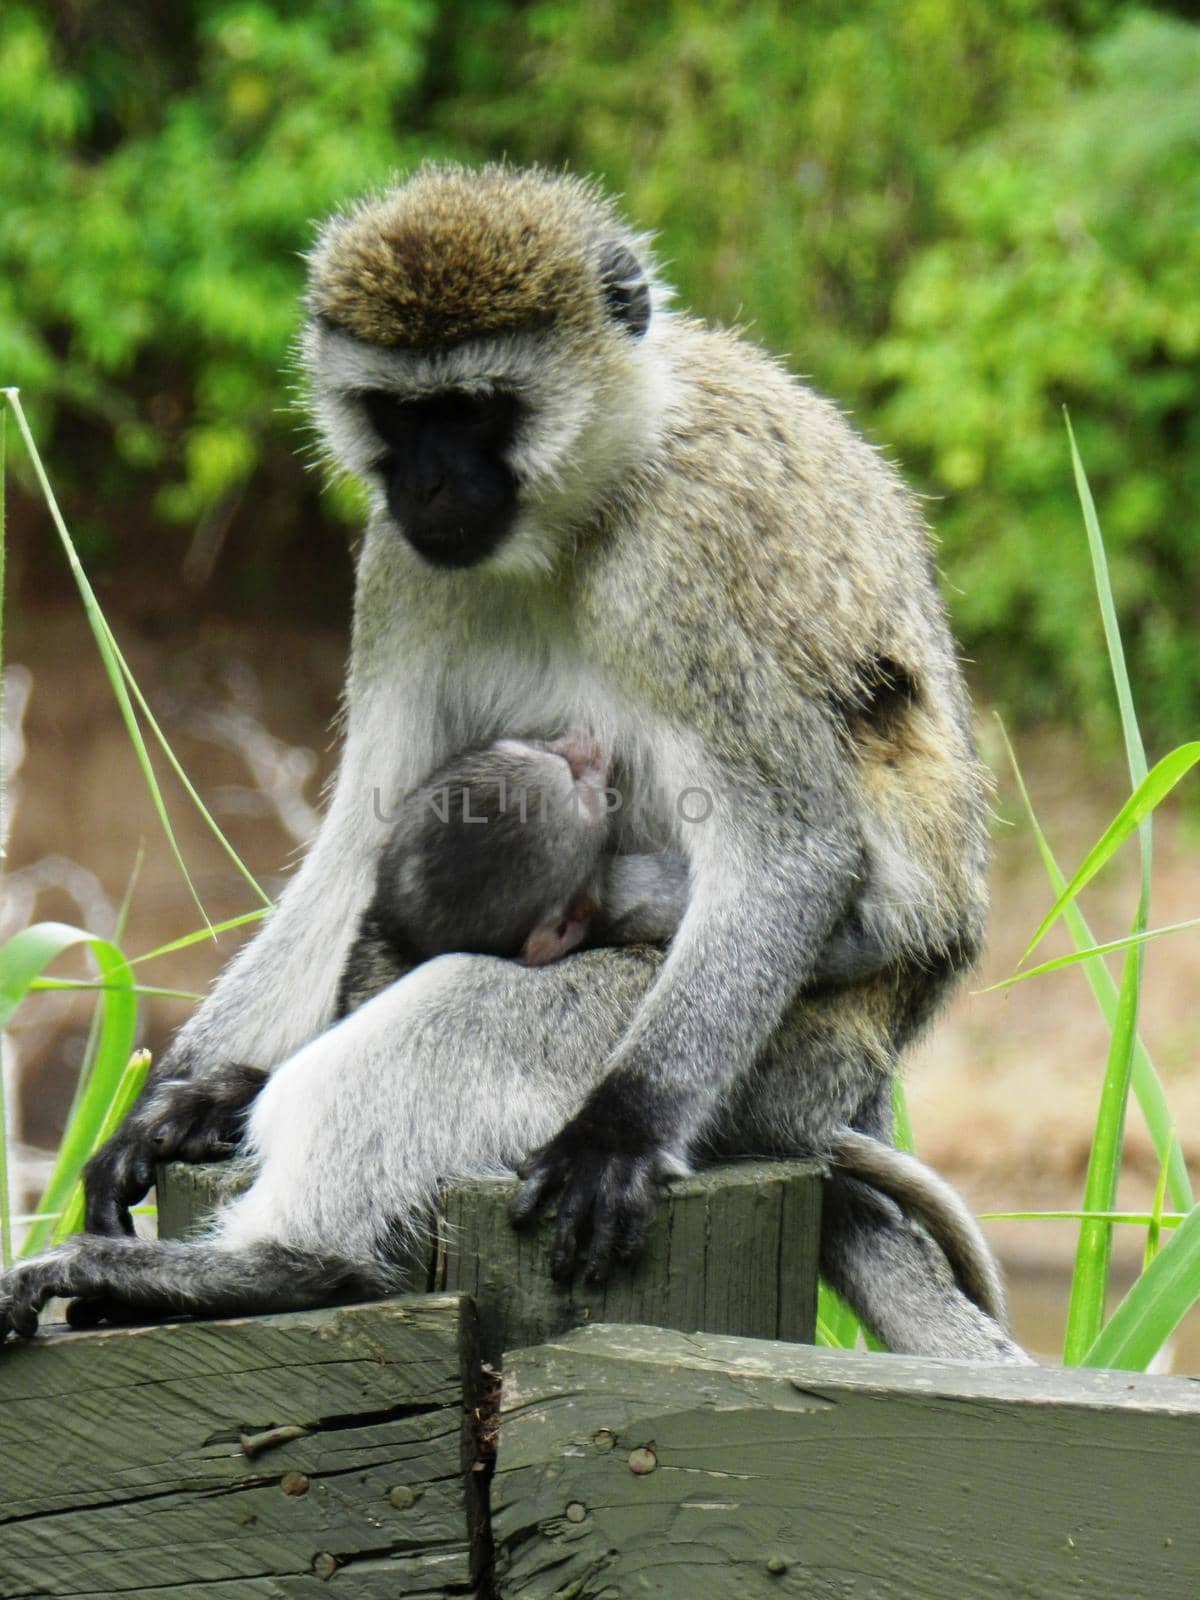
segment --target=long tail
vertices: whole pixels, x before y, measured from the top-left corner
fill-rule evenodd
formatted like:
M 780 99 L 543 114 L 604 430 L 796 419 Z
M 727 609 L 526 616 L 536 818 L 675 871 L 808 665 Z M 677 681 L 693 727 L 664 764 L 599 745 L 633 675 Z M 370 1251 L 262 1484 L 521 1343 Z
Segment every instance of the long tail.
M 1000 1271 L 979 1225 L 959 1193 L 932 1169 L 910 1155 L 857 1130 L 843 1129 L 834 1137 L 831 1154 L 835 1166 L 891 1198 L 905 1214 L 913 1216 L 927 1229 L 946 1257 L 964 1294 L 1005 1329 L 1009 1326 L 1007 1302 Z
M 893 1200 L 873 1187 L 836 1169 L 825 1184 L 821 1232 L 821 1272 L 871 1331 L 895 1354 L 966 1359 L 995 1364 L 1030 1364 L 1030 1357 L 1016 1344 L 1002 1325 L 961 1289 L 942 1250 L 928 1231 L 907 1218 Z

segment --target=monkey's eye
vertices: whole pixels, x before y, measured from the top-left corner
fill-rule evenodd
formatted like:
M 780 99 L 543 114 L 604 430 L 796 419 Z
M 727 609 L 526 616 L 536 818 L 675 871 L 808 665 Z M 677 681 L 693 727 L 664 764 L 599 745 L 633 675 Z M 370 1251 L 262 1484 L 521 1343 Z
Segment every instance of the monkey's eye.
M 651 303 L 649 287 L 644 270 L 632 251 L 626 245 L 614 244 L 603 255 L 600 265 L 601 283 L 608 311 L 614 322 L 622 326 L 634 337 L 641 337 L 648 329 L 651 313 Z
M 367 390 L 358 395 L 371 426 L 384 444 L 391 448 L 420 434 L 435 433 L 445 437 L 453 436 L 479 448 L 498 447 L 510 442 L 520 410 L 516 396 L 506 391 L 472 394 L 453 391 L 415 398 L 402 398 L 387 391 Z
M 403 405 L 396 397 L 383 391 L 367 391 L 358 397 L 365 410 L 372 429 L 385 444 L 392 445 L 404 430 Z

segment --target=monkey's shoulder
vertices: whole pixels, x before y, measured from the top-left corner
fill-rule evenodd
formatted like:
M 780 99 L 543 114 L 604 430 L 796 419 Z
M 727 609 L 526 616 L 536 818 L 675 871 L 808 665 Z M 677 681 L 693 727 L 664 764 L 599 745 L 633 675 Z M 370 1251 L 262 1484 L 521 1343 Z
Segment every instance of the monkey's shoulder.
M 680 318 L 667 341 L 678 380 L 655 459 L 620 505 L 610 537 L 598 541 L 575 570 L 585 589 L 579 614 L 602 642 L 620 639 L 622 653 L 662 659 L 668 640 L 689 639 L 689 675 L 728 685 L 742 678 L 754 698 L 762 698 L 767 677 L 782 671 L 789 682 L 813 693 L 853 693 L 866 661 L 895 661 L 917 676 L 950 657 L 951 647 L 925 526 L 911 496 L 885 458 L 857 435 L 835 406 L 787 374 L 779 364 L 745 339 Z
M 669 470 L 683 482 L 747 510 L 753 507 L 768 533 L 775 524 L 830 546 L 876 543 L 885 530 L 907 550 L 925 556 L 929 534 L 912 493 L 887 457 L 856 430 L 842 409 L 787 370 L 783 363 L 739 333 L 680 318 L 671 330 L 669 360 L 678 377 L 664 441 Z
M 787 372 L 778 361 L 740 335 L 680 319 L 668 342 L 671 362 L 679 378 L 666 419 L 658 463 L 639 505 L 666 549 L 679 558 L 698 555 L 718 572 L 734 566 L 778 590 L 803 589 L 807 606 L 838 604 L 853 592 L 854 627 L 859 630 L 873 603 L 891 612 L 924 601 L 936 590 L 929 532 L 915 499 L 892 464 L 856 430 L 836 405 Z

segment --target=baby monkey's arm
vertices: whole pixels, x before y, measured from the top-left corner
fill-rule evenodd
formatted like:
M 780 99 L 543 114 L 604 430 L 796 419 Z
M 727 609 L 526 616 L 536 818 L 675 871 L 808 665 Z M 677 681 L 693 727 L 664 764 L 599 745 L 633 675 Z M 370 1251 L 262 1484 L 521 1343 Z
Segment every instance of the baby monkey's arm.
M 590 945 L 666 944 L 674 935 L 685 911 L 690 891 L 687 860 L 671 850 L 649 854 L 614 855 L 605 859 L 599 908 L 593 914 Z M 859 899 L 838 924 L 820 951 L 810 985 L 850 985 L 896 964 L 898 955 L 910 954 L 899 946 L 896 927 L 879 902 L 878 885 L 869 879 Z

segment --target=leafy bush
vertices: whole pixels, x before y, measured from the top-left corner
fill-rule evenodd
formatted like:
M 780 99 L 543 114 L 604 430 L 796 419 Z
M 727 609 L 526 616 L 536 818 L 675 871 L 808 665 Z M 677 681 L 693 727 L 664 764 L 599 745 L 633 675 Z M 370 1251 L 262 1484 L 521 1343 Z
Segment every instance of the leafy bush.
M 179 524 L 219 515 L 259 472 L 259 495 L 295 439 L 279 412 L 287 396 L 279 373 L 298 325 L 302 259 L 313 219 L 429 152 L 430 144 L 403 135 L 403 112 L 422 82 L 433 7 L 422 0 L 353 0 L 353 4 L 284 6 L 210 0 L 182 11 L 148 4 L 84 8 L 73 30 L 57 37 L 40 11 L 16 4 L 0 17 L 0 130 L 6 203 L 0 214 L 0 372 L 27 390 L 35 418 L 49 397 L 66 405 L 84 448 L 66 453 L 77 465 L 67 493 L 87 487 L 86 514 L 78 520 L 84 549 L 93 552 L 123 520 L 115 508 L 140 494 L 152 494 L 155 513 Z M 287 500 L 276 516 L 295 518 L 302 475 L 283 468 Z
M 0 382 L 22 384 L 57 461 L 73 524 L 91 561 L 179 563 L 214 560 L 243 593 L 311 569 L 319 603 L 329 604 L 343 552 L 314 534 L 349 502 L 324 499 L 298 466 L 284 378 L 312 219 L 428 155 L 538 159 L 599 172 L 653 229 L 683 300 L 707 315 L 738 320 L 854 410 L 860 423 L 897 452 L 919 488 L 946 499 L 936 512 L 959 630 L 993 689 L 1021 711 L 1110 719 L 1092 613 L 1065 556 L 1075 529 L 1058 410 L 1067 401 L 1109 511 L 1115 586 L 1152 734 L 1185 733 L 1200 703 L 1188 546 L 1200 504 L 1196 442 L 1200 177 L 1200 28 L 1109 0 L 920 0 L 919 4 L 688 0 L 650 9 L 628 0 L 343 0 L 197 0 L 194 5 L 48 8 L 15 0 L 0 17 Z
M 1197 515 L 1200 503 L 1200 29 L 1178 22 L 1136 15 L 1091 50 L 1092 79 L 1040 115 L 1001 126 L 946 169 L 940 189 L 953 233 L 918 253 L 898 286 L 892 330 L 872 354 L 892 388 L 878 421 L 947 502 L 937 512 L 961 630 L 993 664 L 1009 663 L 999 692 L 1027 708 L 1108 713 L 1107 662 L 1077 556 L 1077 510 L 1063 466 L 1060 406 L 1069 405 L 1097 490 L 1104 496 L 1114 589 L 1144 700 L 1158 726 L 1186 731 L 1200 704 L 1200 657 L 1195 638 Z

